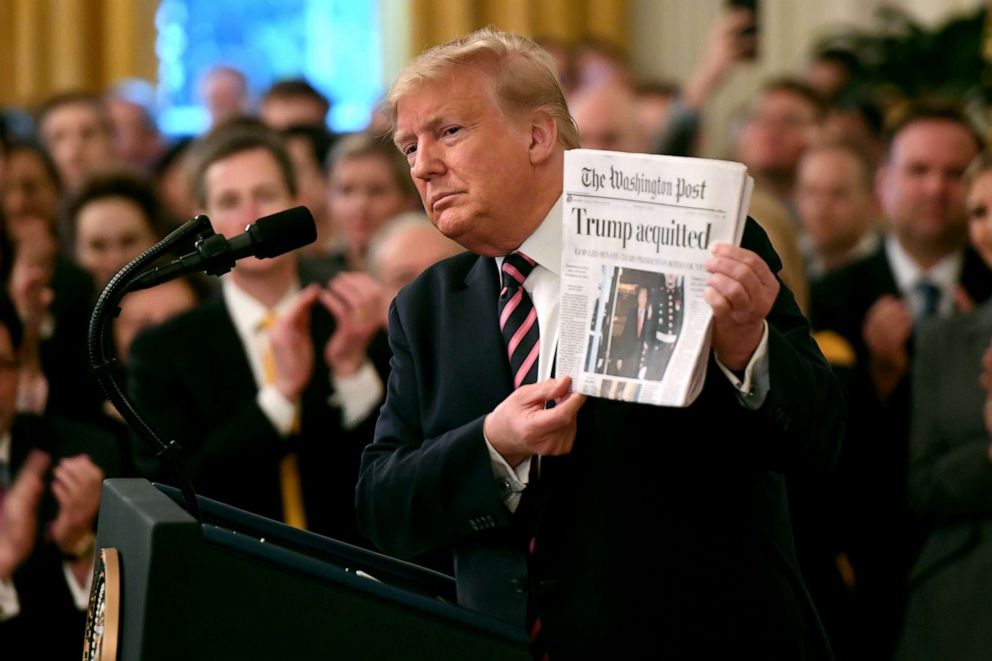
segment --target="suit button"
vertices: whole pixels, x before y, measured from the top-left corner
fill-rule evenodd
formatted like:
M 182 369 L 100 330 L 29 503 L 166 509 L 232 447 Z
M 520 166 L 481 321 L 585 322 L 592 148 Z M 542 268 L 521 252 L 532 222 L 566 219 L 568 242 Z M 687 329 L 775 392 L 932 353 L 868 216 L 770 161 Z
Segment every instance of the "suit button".
M 522 594 L 526 592 L 526 588 L 525 581 L 519 578 L 515 578 L 510 580 L 510 587 L 515 593 Z

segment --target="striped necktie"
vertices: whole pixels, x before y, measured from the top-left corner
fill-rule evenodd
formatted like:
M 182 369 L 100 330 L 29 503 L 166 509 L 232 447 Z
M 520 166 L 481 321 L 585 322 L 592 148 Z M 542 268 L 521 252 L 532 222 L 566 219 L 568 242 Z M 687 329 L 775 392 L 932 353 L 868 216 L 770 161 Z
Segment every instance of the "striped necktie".
M 506 343 L 515 388 L 537 382 L 540 342 L 536 308 L 522 285 L 537 264 L 534 260 L 522 253 L 515 252 L 505 258 L 502 267 L 502 288 L 499 299 L 498 309 L 501 332 Z M 533 658 L 543 661 L 548 660 L 542 629 L 542 623 L 531 592 L 528 602 L 527 625 Z M 531 478 L 528 489 L 532 491 L 536 487 L 537 475 L 537 457 L 532 462 Z M 533 557 L 536 549 L 536 538 L 531 535 L 528 545 L 528 556 Z M 537 504 L 529 501 L 527 509 L 531 509 Z M 517 516 L 526 516 L 523 510 L 518 509 Z M 530 499 L 538 497 L 531 493 Z
M 498 308 L 500 328 L 506 344 L 514 384 L 514 388 L 537 382 L 538 359 L 540 347 L 539 330 L 536 310 L 530 297 L 522 285 L 536 265 L 535 261 L 522 253 L 516 252 L 505 257 L 502 267 L 502 289 L 499 297 Z

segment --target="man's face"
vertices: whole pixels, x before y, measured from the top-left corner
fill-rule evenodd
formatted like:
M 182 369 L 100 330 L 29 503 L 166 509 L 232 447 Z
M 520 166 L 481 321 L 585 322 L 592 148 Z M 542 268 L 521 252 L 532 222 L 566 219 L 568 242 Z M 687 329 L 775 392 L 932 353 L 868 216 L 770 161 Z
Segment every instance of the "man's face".
M 54 222 L 57 215 L 60 196 L 56 183 L 51 179 L 40 157 L 36 152 L 26 149 L 12 151 L 8 156 L 6 175 L 0 187 L 3 213 L 6 217 L 9 232 L 16 233 L 16 227 L 22 219 L 38 217 Z
M 903 128 L 894 138 L 887 163 L 880 169 L 876 182 L 878 198 L 896 236 L 907 246 L 917 245 L 924 249 L 955 249 L 965 242 L 966 220 L 962 174 L 976 153 L 974 140 L 966 129 L 953 121 L 936 119 L 914 122 Z
M 101 119 L 99 111 L 93 104 L 86 102 L 76 102 L 63 105 L 52 109 L 46 116 L 40 128 L 40 134 L 45 145 L 51 154 L 66 187 L 71 190 L 77 188 L 93 168 L 109 160 L 113 155 L 111 137 L 106 126 Z
M 266 100 L 262 105 L 260 114 L 265 123 L 279 131 L 296 125 L 315 126 L 324 126 L 326 118 L 323 105 L 315 99 L 301 95 L 289 97 L 277 97 Z
M 817 129 L 816 109 L 810 102 L 796 93 L 784 90 L 773 90 L 761 96 L 748 115 L 738 141 L 737 148 L 737 158 L 759 175 L 787 175 L 793 172 L 802 154 L 813 138 Z
M 204 172 L 204 189 L 206 193 L 206 213 L 210 217 L 214 230 L 229 239 L 240 234 L 257 219 L 291 207 L 296 203 L 275 157 L 266 149 L 259 147 L 230 155 L 211 164 Z M 295 254 L 291 252 L 278 257 L 264 260 L 251 257 L 238 261 L 238 268 L 240 272 L 263 273 L 284 264 L 286 260 L 295 260 Z
M 636 153 L 648 150 L 641 130 L 641 126 L 638 120 L 636 100 L 629 90 L 619 85 L 612 85 L 577 95 L 571 104 L 573 117 L 579 130 L 582 146 L 584 148 Z
M 429 218 L 439 230 L 471 251 L 488 256 L 511 253 L 531 231 L 532 199 L 528 193 L 534 178 L 534 167 L 530 160 L 531 125 L 527 117 L 513 117 L 503 112 L 489 78 L 480 68 L 470 65 L 458 68 L 439 80 L 421 85 L 398 101 L 395 143 L 411 164 L 411 172 Z
M 842 149 L 821 149 L 807 154 L 800 163 L 797 181 L 796 202 L 801 222 L 818 250 L 833 251 L 851 249 L 868 229 L 871 221 L 872 199 L 862 166 L 854 155 Z
M 380 154 L 369 154 L 343 159 L 335 163 L 330 174 L 329 207 L 334 224 L 341 229 L 351 247 L 363 255 L 373 235 L 387 220 L 411 207 L 412 196 L 407 195 L 396 180 L 395 170 L 386 157 Z
M 640 288 L 638 291 L 638 309 L 644 309 L 647 307 L 648 299 L 648 292 L 646 288 Z
M 388 309 L 393 299 L 402 288 L 433 264 L 460 251 L 460 247 L 443 236 L 434 228 L 424 222 L 422 226 L 404 229 L 395 233 L 380 248 L 377 255 L 376 264 L 378 279 L 385 291 L 383 298 L 383 318 L 388 320 Z

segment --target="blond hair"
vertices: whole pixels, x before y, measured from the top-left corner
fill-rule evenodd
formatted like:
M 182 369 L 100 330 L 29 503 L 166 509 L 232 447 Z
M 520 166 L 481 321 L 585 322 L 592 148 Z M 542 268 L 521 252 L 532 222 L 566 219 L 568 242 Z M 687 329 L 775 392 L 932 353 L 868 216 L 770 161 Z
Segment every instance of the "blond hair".
M 456 67 L 468 64 L 482 67 L 490 76 L 503 111 L 510 113 L 540 110 L 548 113 L 556 123 L 559 143 L 567 149 L 580 147 L 576 125 L 568 110 L 552 57 L 532 40 L 522 36 L 486 27 L 463 37 L 431 48 L 410 62 L 398 76 L 383 102 L 382 109 L 394 129 L 398 101 L 425 82 L 436 81 Z

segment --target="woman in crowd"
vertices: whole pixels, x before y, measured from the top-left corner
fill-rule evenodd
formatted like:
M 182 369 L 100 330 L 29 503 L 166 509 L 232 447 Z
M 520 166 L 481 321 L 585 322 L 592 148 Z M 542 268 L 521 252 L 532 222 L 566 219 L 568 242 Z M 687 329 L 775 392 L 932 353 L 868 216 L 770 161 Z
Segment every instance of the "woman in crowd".
M 105 171 L 87 180 L 70 202 L 67 209 L 70 251 L 77 263 L 91 275 L 98 289 L 102 289 L 123 266 L 156 243 L 163 235 L 163 212 L 150 184 L 139 176 L 123 171 Z
M 409 173 L 409 166 L 392 144 L 367 134 L 354 134 L 341 139 L 329 154 L 330 202 L 330 213 L 332 221 L 344 235 L 346 243 L 344 258 L 347 270 L 365 270 L 366 255 L 371 238 L 386 221 L 402 212 L 416 209 L 420 203 Z
M 930 533 L 909 580 L 911 593 L 897 659 L 987 659 L 992 648 L 992 630 L 986 624 L 992 616 L 992 603 L 988 598 L 988 586 L 992 584 L 992 343 L 992 302 L 986 302 L 970 313 L 943 320 L 926 329 L 919 340 L 913 378 L 914 396 L 910 457 L 909 494 L 912 506 L 930 526 Z M 992 152 L 980 155 L 965 174 L 970 241 L 986 263 L 992 265 Z

